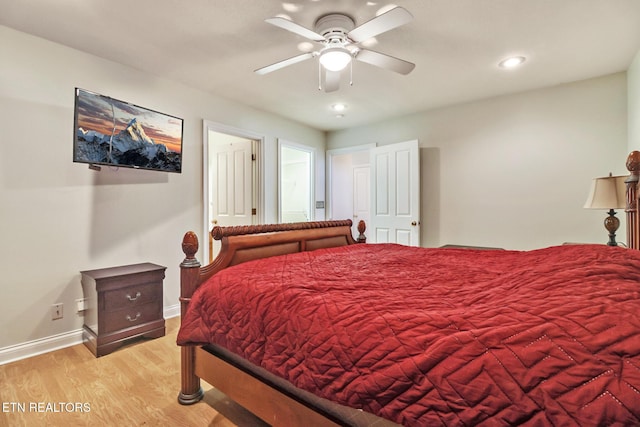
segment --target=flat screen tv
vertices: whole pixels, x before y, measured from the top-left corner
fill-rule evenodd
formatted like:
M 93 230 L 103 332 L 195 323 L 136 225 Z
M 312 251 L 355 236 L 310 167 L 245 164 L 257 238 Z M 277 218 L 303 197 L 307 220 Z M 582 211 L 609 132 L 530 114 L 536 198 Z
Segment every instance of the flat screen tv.
M 88 163 L 91 168 L 98 169 L 102 165 L 181 173 L 183 120 L 175 117 L 82 89 L 76 88 L 75 93 L 73 162 Z

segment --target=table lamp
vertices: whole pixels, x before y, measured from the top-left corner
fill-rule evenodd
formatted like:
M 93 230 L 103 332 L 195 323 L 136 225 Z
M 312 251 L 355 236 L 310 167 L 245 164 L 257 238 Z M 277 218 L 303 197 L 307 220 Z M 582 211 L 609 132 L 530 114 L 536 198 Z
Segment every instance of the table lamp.
M 629 176 L 614 176 L 610 173 L 607 177 L 594 178 L 592 182 L 590 194 L 583 208 L 596 209 L 608 209 L 608 215 L 604 221 L 604 225 L 609 234 L 608 246 L 618 246 L 615 237 L 615 233 L 619 227 L 620 221 L 615 215 L 615 209 L 619 209 L 626 208 L 626 188 L 625 181 Z

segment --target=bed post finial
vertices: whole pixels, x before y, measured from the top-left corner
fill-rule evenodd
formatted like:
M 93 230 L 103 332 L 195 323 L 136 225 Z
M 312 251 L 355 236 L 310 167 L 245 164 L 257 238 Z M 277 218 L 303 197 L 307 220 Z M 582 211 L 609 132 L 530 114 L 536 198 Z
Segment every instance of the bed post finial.
M 640 151 L 632 151 L 628 156 L 626 164 L 627 169 L 631 172 L 632 176 L 635 173 L 637 176 L 640 172 Z
M 182 247 L 183 252 L 186 256 L 181 266 L 184 264 L 187 266 L 192 265 L 194 261 L 198 262 L 195 255 L 199 248 L 199 245 L 197 236 L 193 231 L 189 231 L 183 236 Z
M 357 227 L 359 234 L 357 241 L 359 243 L 366 243 L 366 235 L 365 237 L 366 224 L 364 220 L 360 220 Z
M 630 173 L 630 177 L 626 179 L 626 194 L 627 198 L 625 211 L 627 216 L 627 244 L 629 248 L 636 249 L 640 249 L 640 227 L 638 223 L 639 219 L 638 214 L 638 195 L 637 188 L 640 177 L 640 151 L 632 151 L 629 155 L 626 162 L 626 166 Z

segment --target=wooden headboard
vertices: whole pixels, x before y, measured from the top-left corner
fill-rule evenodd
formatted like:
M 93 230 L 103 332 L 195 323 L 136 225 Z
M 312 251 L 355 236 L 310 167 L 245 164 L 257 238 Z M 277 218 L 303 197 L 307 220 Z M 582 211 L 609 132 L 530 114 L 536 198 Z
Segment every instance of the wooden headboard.
M 187 286 L 182 282 L 181 298 L 190 298 L 195 288 L 217 272 L 227 267 L 252 260 L 273 256 L 331 247 L 342 246 L 363 242 L 367 239 L 364 237 L 365 225 L 363 221 L 358 224 L 359 236 L 356 242 L 351 233 L 352 220 L 347 220 L 341 221 L 323 221 L 277 224 L 266 224 L 242 226 L 224 227 L 217 226 L 212 229 L 211 234 L 214 239 L 221 241 L 221 248 L 219 253 L 210 264 L 202 267 L 195 257 L 198 247 L 198 239 L 194 232 L 187 232 L 183 238 L 182 249 L 186 256 L 181 265 L 182 272 L 188 275 Z
M 195 257 L 199 245 L 196 233 L 189 231 L 185 235 L 181 246 L 186 257 L 180 265 L 181 269 L 181 293 L 180 298 L 182 316 L 193 293 L 198 286 L 219 271 L 230 266 L 251 260 L 292 253 L 353 244 L 365 242 L 364 232 L 366 226 L 362 220 L 358 225 L 358 230 L 360 234 L 356 242 L 353 237 L 351 230 L 352 223 L 351 219 L 341 221 L 324 221 L 225 227 L 215 226 L 211 232 L 212 238 L 221 241 L 221 249 L 216 258 L 208 265 L 202 266 Z
M 640 194 L 638 190 L 638 186 L 640 178 L 640 151 L 633 151 L 628 156 L 626 166 L 630 173 L 629 177 L 626 181 L 626 210 L 627 244 L 629 248 L 640 250 L 640 223 L 639 225 L 640 216 L 638 213 L 638 198 Z

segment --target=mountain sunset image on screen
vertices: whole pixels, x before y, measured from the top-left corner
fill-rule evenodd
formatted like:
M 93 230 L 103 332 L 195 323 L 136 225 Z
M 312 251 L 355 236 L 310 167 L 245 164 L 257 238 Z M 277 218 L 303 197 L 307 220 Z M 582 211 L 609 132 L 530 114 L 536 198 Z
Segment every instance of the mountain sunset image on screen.
M 81 162 L 177 172 L 181 172 L 182 131 L 183 127 L 182 119 L 157 112 L 108 97 L 77 89 L 76 93 L 74 161 Z

